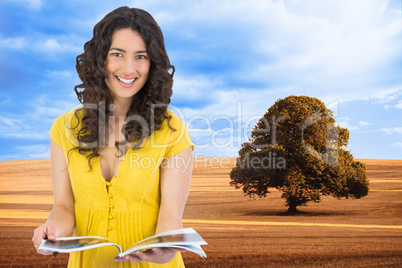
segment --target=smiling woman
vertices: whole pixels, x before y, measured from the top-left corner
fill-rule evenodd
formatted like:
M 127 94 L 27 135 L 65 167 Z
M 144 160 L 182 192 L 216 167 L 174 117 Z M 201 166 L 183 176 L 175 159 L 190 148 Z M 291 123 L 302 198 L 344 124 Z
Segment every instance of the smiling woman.
M 185 124 L 167 108 L 172 92 L 174 67 L 170 63 L 165 48 L 162 32 L 150 14 L 140 9 L 121 7 L 108 14 L 94 27 L 93 38 L 84 45 L 84 53 L 78 56 L 76 68 L 82 83 L 75 87 L 76 94 L 83 107 L 58 116 L 51 129 L 51 159 L 54 206 L 45 224 L 35 229 L 33 241 L 38 253 L 45 255 L 52 254 L 37 248 L 43 239 L 51 240 L 73 234 L 77 236 L 102 236 L 125 248 L 147 237 L 170 230 L 183 228 L 181 220 L 189 189 L 192 167 L 192 144 Z M 179 249 L 171 248 L 152 249 L 119 258 L 114 248 L 104 247 L 70 254 L 69 267 L 184 267 Z
M 163 34 L 157 23 L 148 12 L 140 9 L 119 8 L 109 14 L 94 27 L 93 38 L 84 45 L 85 52 L 77 57 L 77 63 L 76 67 L 80 78 L 83 83 L 74 87 L 79 101 L 84 104 L 83 108 L 76 111 L 77 116 L 81 110 L 85 111 L 85 116 L 81 119 L 82 126 L 77 137 L 79 142 L 101 145 L 103 141 L 101 136 L 104 130 L 99 128 L 98 122 L 100 110 L 106 120 L 110 115 L 128 117 L 136 115 L 145 120 L 132 120 L 123 125 L 124 136 L 127 142 L 140 144 L 142 140 L 151 134 L 152 130 L 160 129 L 163 119 L 170 120 L 166 113 L 172 94 L 174 67 L 170 63 L 165 47 Z M 90 159 L 100 156 L 96 146 L 79 147 L 80 152 L 90 152 L 87 163 L 91 166 Z M 120 91 L 123 96 L 115 95 L 119 86 L 129 90 Z M 132 87 L 130 81 L 134 78 L 138 78 L 138 82 L 134 80 Z M 93 108 L 93 104 L 104 107 L 104 109 L 97 107 Z M 116 143 L 116 148 L 119 148 L 119 143 Z M 171 68 L 173 73 L 168 73 Z M 130 99 L 135 93 L 135 98 Z M 87 129 L 92 131 L 86 133 Z

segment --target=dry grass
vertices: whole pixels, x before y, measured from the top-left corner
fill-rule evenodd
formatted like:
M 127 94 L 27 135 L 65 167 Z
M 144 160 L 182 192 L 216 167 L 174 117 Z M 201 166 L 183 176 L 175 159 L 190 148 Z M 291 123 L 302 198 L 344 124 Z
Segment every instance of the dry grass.
M 301 208 L 302 214 L 295 216 L 288 216 L 283 213 L 286 209 L 278 191 L 274 190 L 266 198 L 253 200 L 243 196 L 242 192 L 229 186 L 229 172 L 234 159 L 223 160 L 208 158 L 196 159 L 191 189 L 184 217 L 184 226 L 196 229 L 210 245 L 204 247 L 208 257 L 205 261 L 193 253 L 185 253 L 184 257 L 187 267 L 395 267 L 402 266 L 402 160 L 382 160 L 362 159 L 367 166 L 370 182 L 370 191 L 368 196 L 358 200 L 338 200 L 331 197 L 324 197 L 320 203 Z M 57 258 L 41 256 L 35 253 L 31 240 L 33 229 L 43 223 L 52 205 L 52 197 L 49 166 L 49 160 L 0 161 L 0 267 L 65 267 L 69 254 L 60 254 Z

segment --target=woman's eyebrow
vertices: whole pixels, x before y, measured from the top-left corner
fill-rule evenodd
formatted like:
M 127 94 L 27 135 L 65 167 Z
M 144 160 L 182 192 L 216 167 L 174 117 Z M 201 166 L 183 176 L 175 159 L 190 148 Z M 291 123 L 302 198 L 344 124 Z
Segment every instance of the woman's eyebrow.
M 117 51 L 125 53 L 126 51 L 122 49 L 118 48 L 110 48 L 109 52 L 111 50 L 117 50 Z
M 117 48 L 110 48 L 109 52 L 111 50 L 116 50 L 120 52 L 126 53 L 127 52 L 123 49 Z M 147 53 L 147 51 L 145 50 L 140 50 L 135 52 L 137 53 L 135 54 Z

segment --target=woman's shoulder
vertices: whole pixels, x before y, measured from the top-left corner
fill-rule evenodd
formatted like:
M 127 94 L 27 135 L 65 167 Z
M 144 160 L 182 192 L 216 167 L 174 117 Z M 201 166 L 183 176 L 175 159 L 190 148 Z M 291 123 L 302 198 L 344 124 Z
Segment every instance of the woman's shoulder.
M 60 115 L 55 119 L 53 124 L 52 129 L 57 129 L 58 131 L 62 131 L 71 130 L 78 126 L 79 122 L 82 117 L 82 113 L 81 106 L 77 108 L 73 109 L 64 113 Z
M 185 118 L 183 114 L 179 113 L 180 117 L 175 113 L 168 109 L 166 114 L 169 118 L 164 121 L 165 128 L 164 126 L 165 132 L 164 138 L 162 143 L 166 149 L 165 153 L 165 157 L 169 157 L 177 153 L 190 146 L 194 149 L 194 145 L 191 141 L 188 128 L 184 122 Z
M 164 119 L 160 128 L 160 129 L 155 132 L 153 134 L 162 139 L 164 137 L 168 139 L 175 139 L 174 137 L 178 135 L 182 135 L 183 133 L 188 131 L 187 127 L 182 119 L 174 112 L 168 109 L 167 109 L 165 114 L 164 115 Z M 181 117 L 185 117 L 181 114 L 180 113 Z
M 73 132 L 74 128 L 78 125 L 80 114 L 80 108 L 76 108 L 62 114 L 57 117 L 54 122 L 50 130 L 49 129 L 49 133 L 52 139 L 61 147 L 67 146 L 65 142 L 67 141 L 76 147 L 78 143 L 73 139 L 74 137 Z
M 165 120 L 168 125 L 169 123 L 169 126 L 174 128 L 176 127 L 181 128 L 179 127 L 185 126 L 185 124 L 182 119 L 173 112 L 171 110 L 167 109 L 166 114 L 168 118 Z
M 55 121 L 61 121 L 65 123 L 74 123 L 74 121 L 81 119 L 83 115 L 83 112 L 82 107 L 79 107 L 72 109 L 58 116 Z

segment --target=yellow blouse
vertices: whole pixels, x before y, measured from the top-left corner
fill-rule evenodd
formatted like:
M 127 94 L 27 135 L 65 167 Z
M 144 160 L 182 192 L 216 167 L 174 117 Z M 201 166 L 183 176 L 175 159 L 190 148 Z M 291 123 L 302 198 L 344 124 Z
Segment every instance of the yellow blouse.
M 174 155 L 191 146 L 194 150 L 186 125 L 172 112 L 168 111 L 171 116 L 170 125 L 175 131 L 169 128 L 165 119 L 160 130 L 156 131 L 146 139 L 138 150 L 128 150 L 118 169 L 118 177 L 113 177 L 109 183 L 103 178 L 98 157 L 91 160 L 92 170 L 89 169 L 87 157 L 76 150 L 69 151 L 78 145 L 73 133 L 79 128 L 73 129 L 78 123 L 73 110 L 57 118 L 49 132 L 52 138 L 63 150 L 68 163 L 68 170 L 75 201 L 75 218 L 76 222 L 74 236 L 100 236 L 120 245 L 124 250 L 136 242 L 155 234 L 160 202 L 160 166 L 163 159 Z M 162 265 L 147 262 L 137 263 L 128 261 L 115 263 L 114 258 L 119 253 L 113 245 L 99 248 L 78 252 L 70 253 L 69 267 L 184 267 L 183 261 L 179 251 L 172 262 Z

